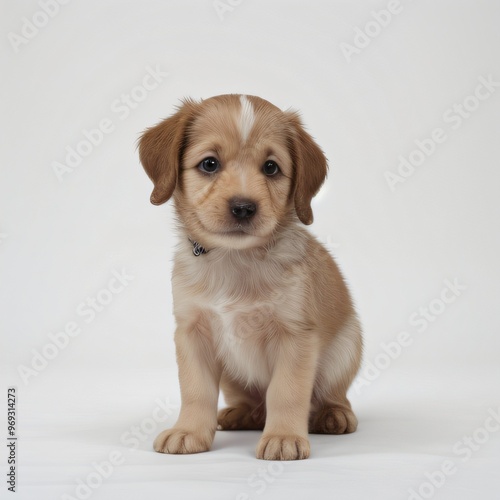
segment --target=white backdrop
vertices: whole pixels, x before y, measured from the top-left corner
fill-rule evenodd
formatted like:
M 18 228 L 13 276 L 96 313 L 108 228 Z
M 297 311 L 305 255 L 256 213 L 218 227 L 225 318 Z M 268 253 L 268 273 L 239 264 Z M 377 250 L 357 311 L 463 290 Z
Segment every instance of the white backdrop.
M 2 74 L 0 220 L 2 405 L 6 405 L 7 387 L 17 386 L 17 498 L 134 498 L 161 494 L 177 498 L 297 498 L 316 493 L 342 499 L 375 498 L 498 498 L 500 454 L 499 282 L 500 78 L 500 5 L 493 0 L 390 1 L 154 1 L 41 0 L 2 3 L 1 34 Z M 151 185 L 138 161 L 136 142 L 141 131 L 171 114 L 182 97 L 204 98 L 222 93 L 244 93 L 262 96 L 284 109 L 296 108 L 330 160 L 329 179 L 314 203 L 315 222 L 310 230 L 331 249 L 351 286 L 365 330 L 364 366 L 351 392 L 360 430 L 351 436 L 313 436 L 310 461 L 271 465 L 253 459 L 258 433 L 218 433 L 213 452 L 186 458 L 153 454 L 152 441 L 157 432 L 175 421 L 179 400 L 171 308 L 170 274 L 174 240 L 171 206 L 154 207 L 149 204 Z M 3 478 L 7 455 L 2 452 Z M 2 409 L 2 433 L 7 421 Z

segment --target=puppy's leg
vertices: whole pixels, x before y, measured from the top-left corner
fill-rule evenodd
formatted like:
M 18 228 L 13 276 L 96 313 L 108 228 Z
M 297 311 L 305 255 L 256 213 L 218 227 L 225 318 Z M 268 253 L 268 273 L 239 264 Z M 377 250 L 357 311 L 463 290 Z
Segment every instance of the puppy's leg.
M 178 326 L 175 336 L 176 348 L 182 404 L 179 417 L 173 428 L 161 432 L 154 441 L 154 450 L 163 453 L 182 454 L 203 452 L 209 450 L 213 441 L 217 423 L 217 406 L 219 390 L 220 369 L 216 362 L 211 341 L 207 336 L 206 327 L 198 322 L 193 326 Z
M 263 430 L 265 422 L 265 403 L 262 395 L 258 389 L 245 387 L 242 383 L 232 379 L 224 372 L 221 379 L 221 388 L 224 394 L 224 399 L 229 406 L 219 411 L 218 416 L 218 430 Z
M 351 433 L 356 430 L 358 422 L 356 417 L 346 396 L 347 391 L 359 368 L 361 357 L 361 328 L 355 316 L 351 316 L 344 324 L 335 335 L 329 347 L 323 351 L 319 364 L 321 368 L 318 372 L 313 394 L 311 413 L 309 423 L 309 429 L 310 433 L 331 434 L 338 434 Z
M 258 444 L 256 452 L 257 458 L 269 460 L 293 460 L 309 458 L 310 448 L 308 438 L 308 419 L 318 353 L 318 347 L 313 332 L 308 332 L 307 338 L 284 333 L 288 338 L 281 339 L 276 349 L 273 374 L 266 395 L 267 416 L 263 435 Z

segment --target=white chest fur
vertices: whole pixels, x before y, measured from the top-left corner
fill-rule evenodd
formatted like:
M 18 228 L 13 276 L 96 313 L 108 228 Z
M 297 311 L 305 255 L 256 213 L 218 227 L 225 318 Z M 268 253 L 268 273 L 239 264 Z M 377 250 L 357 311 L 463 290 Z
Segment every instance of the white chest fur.
M 269 361 L 269 350 L 268 339 L 274 324 L 277 320 L 277 315 L 273 308 L 262 304 L 236 304 L 225 301 L 206 305 L 213 312 L 211 322 L 212 336 L 218 357 L 232 377 L 240 380 L 244 383 L 253 384 L 259 386 L 267 386 L 270 377 L 271 369 Z
M 279 328 L 285 323 L 284 318 L 301 321 L 303 301 L 300 273 L 294 273 L 294 266 L 301 266 L 301 254 L 295 249 L 292 257 L 283 250 L 264 256 L 244 255 L 228 252 L 218 256 L 215 252 L 194 257 L 182 246 L 176 256 L 173 284 L 175 314 L 193 317 L 195 311 L 201 311 L 210 325 L 210 332 L 217 357 L 231 376 L 249 384 L 266 387 L 270 379 Z

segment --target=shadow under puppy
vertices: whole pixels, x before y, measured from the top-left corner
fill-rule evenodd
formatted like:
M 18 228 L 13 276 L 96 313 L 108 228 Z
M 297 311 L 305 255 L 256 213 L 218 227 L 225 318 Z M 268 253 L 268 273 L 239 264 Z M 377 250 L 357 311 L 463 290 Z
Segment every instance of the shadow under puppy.
M 309 134 L 304 131 L 297 113 L 283 111 L 257 96 L 222 95 L 198 102 L 186 100 L 172 117 L 145 131 L 139 142 L 140 161 L 154 185 L 150 201 L 157 206 L 173 197 L 180 239 L 175 255 L 172 283 L 176 324 L 175 339 L 182 403 L 178 420 L 174 427 L 159 434 L 154 443 L 155 451 L 166 453 L 195 453 L 210 450 L 216 429 L 264 429 L 256 450 L 257 458 L 272 460 L 306 459 L 310 453 L 308 433 L 342 434 L 355 431 L 358 423 L 345 394 L 359 367 L 362 347 L 361 331 L 350 296 L 340 272 L 327 250 L 301 226 L 313 223 L 311 201 L 325 179 L 327 168 L 326 158 Z M 217 412 L 219 387 L 229 407 Z

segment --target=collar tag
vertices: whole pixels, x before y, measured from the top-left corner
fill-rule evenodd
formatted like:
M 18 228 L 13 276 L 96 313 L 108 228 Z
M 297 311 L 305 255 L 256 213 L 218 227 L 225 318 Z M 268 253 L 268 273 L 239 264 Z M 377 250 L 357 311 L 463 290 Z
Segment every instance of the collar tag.
M 193 252 L 194 256 L 198 257 L 199 256 L 202 254 L 208 253 L 207 250 L 198 243 L 195 241 L 190 240 L 193 246 Z

